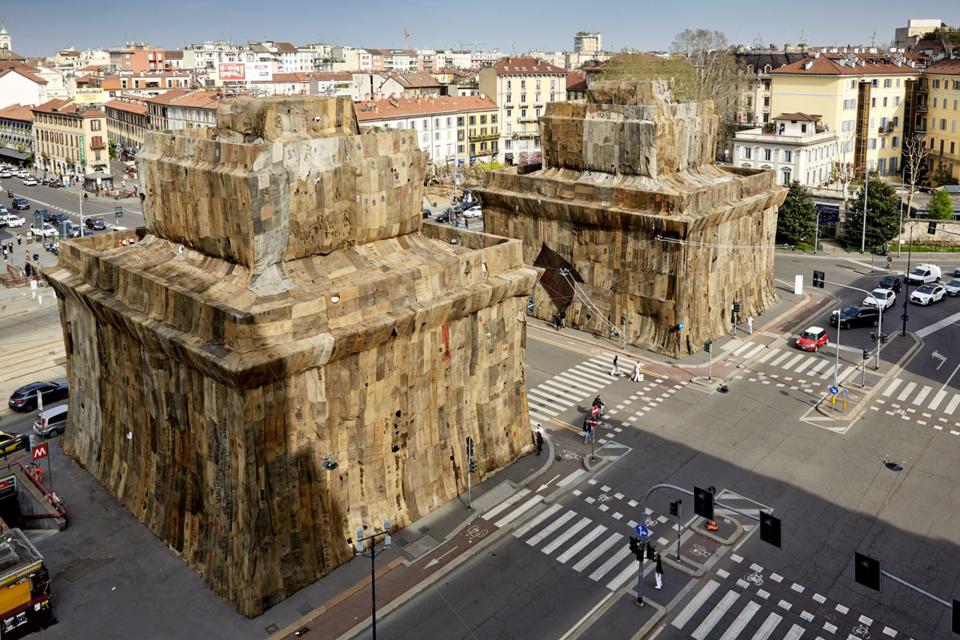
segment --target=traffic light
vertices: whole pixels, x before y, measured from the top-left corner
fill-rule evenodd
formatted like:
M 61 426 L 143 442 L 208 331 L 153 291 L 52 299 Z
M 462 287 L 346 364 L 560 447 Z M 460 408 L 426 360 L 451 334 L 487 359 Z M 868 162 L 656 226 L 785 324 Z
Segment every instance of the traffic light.
M 824 288 L 825 277 L 825 273 L 822 271 L 816 271 L 816 269 L 813 273 L 813 277 L 812 286 L 816 288 Z
M 655 558 L 656 551 L 655 547 L 652 543 L 648 541 L 646 545 L 646 560 L 654 560 Z
M 954 599 L 952 606 L 952 631 L 956 634 L 960 634 L 960 600 Z
M 879 592 L 881 589 L 881 570 L 879 561 L 868 556 L 855 552 L 855 579 L 856 583 L 866 586 Z
M 928 227 L 927 232 L 930 235 L 935 235 L 936 233 L 937 227 L 937 223 L 932 221 L 928 223 Z
M 680 518 L 681 516 L 681 508 L 682 500 L 679 500 L 670 502 L 669 507 L 669 511 L 670 515 Z
M 780 519 L 766 512 L 760 511 L 760 534 L 761 540 L 781 549 L 781 523 Z
M 636 536 L 631 536 L 629 540 L 629 548 L 632 553 L 639 559 L 642 552 L 640 544 L 640 539 Z
M 887 335 L 881 334 L 880 337 L 880 342 L 881 344 L 885 344 L 886 343 L 888 339 Z
M 704 343 L 704 351 L 708 354 L 712 352 L 712 342 L 709 341 Z
M 738 301 L 734 301 L 733 304 L 733 312 L 736 313 L 740 313 L 741 311 L 741 303 Z
M 863 359 L 867 361 L 870 357 L 870 349 L 866 348 L 863 348 L 862 351 Z
M 477 463 L 476 459 L 470 457 L 469 462 L 469 472 L 472 473 L 476 473 L 477 471 Z
M 698 487 L 694 487 L 694 510 L 696 514 L 711 521 L 714 519 L 714 495 L 710 491 Z

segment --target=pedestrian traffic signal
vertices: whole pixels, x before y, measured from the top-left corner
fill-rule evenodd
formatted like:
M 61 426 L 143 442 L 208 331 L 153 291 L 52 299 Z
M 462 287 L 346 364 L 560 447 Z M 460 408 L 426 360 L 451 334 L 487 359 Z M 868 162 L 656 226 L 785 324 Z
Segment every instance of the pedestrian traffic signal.
M 760 511 L 760 534 L 761 540 L 781 549 L 781 523 L 780 519 L 766 512 Z
M 736 313 L 740 313 L 741 311 L 741 303 L 738 301 L 734 301 L 733 304 L 733 312 Z
M 862 351 L 863 359 L 866 360 L 870 358 L 870 350 L 867 348 L 863 348 Z
M 856 583 L 866 586 L 879 592 L 881 589 L 881 570 L 879 561 L 868 556 L 855 552 L 855 579 Z
M 477 471 L 477 463 L 476 459 L 470 457 L 469 462 L 469 472 L 472 473 L 476 473 Z
M 824 288 L 825 277 L 825 273 L 822 271 L 816 271 L 816 269 L 813 273 L 813 277 L 812 286 L 816 288 Z
M 704 343 L 704 351 L 708 354 L 712 352 L 712 342 L 709 341 Z
M 681 516 L 681 508 L 682 500 L 679 500 L 670 502 L 669 507 L 669 511 L 670 515 L 680 518 Z
M 928 228 L 927 233 L 930 235 L 935 235 L 936 233 L 937 227 L 937 223 L 935 222 L 929 222 L 928 224 Z
M 655 559 L 656 550 L 654 544 L 648 541 L 646 545 L 646 559 L 651 560 Z
M 696 514 L 711 521 L 714 519 L 714 495 L 710 491 L 698 487 L 694 487 L 694 510 Z
M 642 553 L 640 543 L 640 539 L 636 536 L 631 536 L 629 540 L 629 548 L 632 553 L 639 559 Z

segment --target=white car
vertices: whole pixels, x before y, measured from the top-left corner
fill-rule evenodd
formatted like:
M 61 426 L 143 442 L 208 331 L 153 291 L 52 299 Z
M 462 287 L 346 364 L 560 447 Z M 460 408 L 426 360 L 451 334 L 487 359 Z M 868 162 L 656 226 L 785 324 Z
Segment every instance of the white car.
M 939 282 L 941 278 L 941 270 L 938 265 L 926 264 L 920 264 L 910 270 L 906 277 L 908 281 L 913 284 L 926 284 Z
M 43 223 L 41 228 L 31 227 L 30 231 L 32 235 L 47 238 L 53 238 L 58 235 L 57 229 L 49 223 Z
M 37 186 L 38 182 L 37 181 L 34 177 L 30 176 L 22 179 L 22 181 L 24 186 Z
M 30 175 L 26 170 L 18 170 L 15 175 L 21 179 L 26 178 Z
M 955 279 L 943 285 L 947 296 L 960 296 L 960 279 Z
M 945 289 L 942 285 L 934 284 L 925 284 L 920 287 L 910 294 L 910 301 L 922 305 L 928 305 L 934 302 L 943 301 L 945 294 Z
M 5 212 L 0 213 L 0 225 L 4 225 L 10 227 L 22 227 L 25 223 L 25 219 L 16 214 Z
M 466 218 L 475 218 L 482 217 L 482 211 L 480 206 L 473 206 L 463 211 L 462 215 Z
M 867 295 L 862 302 L 860 306 L 875 306 L 879 303 L 880 309 L 884 311 L 892 307 L 896 300 L 896 295 L 894 291 L 887 289 L 877 288 L 870 293 L 873 295 Z

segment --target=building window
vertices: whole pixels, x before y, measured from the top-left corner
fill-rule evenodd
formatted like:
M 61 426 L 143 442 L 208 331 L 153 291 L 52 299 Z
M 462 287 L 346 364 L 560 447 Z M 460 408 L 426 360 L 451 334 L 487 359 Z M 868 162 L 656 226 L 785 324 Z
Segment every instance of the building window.
M 457 152 L 461 154 L 465 152 L 465 146 L 462 144 L 461 144 L 457 146 Z
M 898 146 L 899 141 L 897 136 L 893 136 L 891 142 L 891 147 L 893 148 L 897 148 Z
M 940 88 L 940 80 L 938 79 L 934 79 L 933 82 L 933 88 L 937 89 Z
M 474 126 L 476 123 L 476 116 L 474 115 L 470 115 L 469 118 L 469 124 L 470 126 Z
M 490 119 L 490 123 L 493 124 L 497 124 L 497 115 L 495 114 L 491 114 Z
M 462 127 L 464 126 L 464 117 L 462 116 L 458 116 L 457 119 L 457 126 Z
M 752 157 L 752 149 L 749 147 L 745 147 L 743 148 L 744 156 L 742 156 L 746 159 L 751 159 Z
M 526 104 L 527 100 L 527 97 L 525 93 L 521 93 L 521 95 L 520 100 L 521 104 Z
M 888 88 L 892 87 L 892 79 L 886 78 L 888 79 L 884 79 L 884 85 L 883 83 L 884 88 Z
M 480 115 L 480 124 L 483 125 L 487 123 L 487 117 L 485 114 L 481 114 L 483 115 Z
M 890 175 L 895 175 L 897 172 L 897 158 L 893 157 L 889 159 L 889 169 Z
M 772 159 L 772 150 L 768 148 L 764 148 L 763 151 L 763 159 L 766 161 L 771 161 Z
M 876 146 L 877 141 L 876 138 L 870 138 L 868 142 L 868 148 L 872 150 L 872 149 L 876 149 L 877 144 Z
M 507 93 L 506 96 L 506 103 L 508 103 L 508 104 L 512 102 L 512 95 L 511 93 Z
M 783 176 L 783 180 L 782 184 L 785 186 L 789 186 L 791 182 L 791 170 L 788 168 L 784 168 L 782 171 Z
M 790 150 L 784 150 L 783 153 L 783 158 L 784 162 L 792 162 L 792 151 Z
M 508 139 L 507 139 L 505 140 L 504 141 L 504 149 L 508 151 L 512 149 L 512 140 Z
M 91 131 L 100 131 L 101 129 L 101 122 L 98 120 L 92 120 L 91 123 Z

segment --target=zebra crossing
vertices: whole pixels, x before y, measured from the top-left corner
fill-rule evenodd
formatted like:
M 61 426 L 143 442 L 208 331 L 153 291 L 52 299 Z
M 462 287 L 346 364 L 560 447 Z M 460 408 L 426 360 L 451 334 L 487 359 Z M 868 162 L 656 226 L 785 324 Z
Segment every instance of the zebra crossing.
M 884 413 L 889 416 L 899 416 L 905 421 L 910 421 L 920 426 L 931 426 L 936 430 L 949 432 L 952 436 L 960 436 L 960 392 L 943 386 L 908 380 L 900 377 L 896 377 L 886 383 L 870 407 L 872 411 Z
M 834 357 L 825 353 L 810 353 L 799 351 L 795 348 L 787 346 L 781 347 L 770 347 L 766 344 L 758 344 L 751 342 L 746 342 L 730 353 L 730 363 L 735 364 L 744 364 L 748 362 L 752 365 L 762 364 L 768 367 L 776 368 L 796 374 L 802 374 L 807 378 L 824 381 L 833 379 L 835 370 L 835 361 Z M 846 364 L 842 359 L 838 379 L 843 380 L 857 370 L 859 366 Z
M 798 640 L 805 638 L 812 640 L 878 638 L 912 640 L 909 636 L 891 627 L 878 622 L 822 595 L 816 591 L 749 561 L 733 552 L 729 558 L 678 611 L 669 624 L 672 631 L 697 640 Z
M 528 389 L 527 393 L 529 414 L 532 422 L 545 422 L 565 411 L 579 404 L 589 404 L 596 395 L 621 378 L 609 375 L 613 354 L 602 353 L 576 365 L 536 386 Z M 622 362 L 621 366 L 625 372 L 632 369 L 632 363 Z

